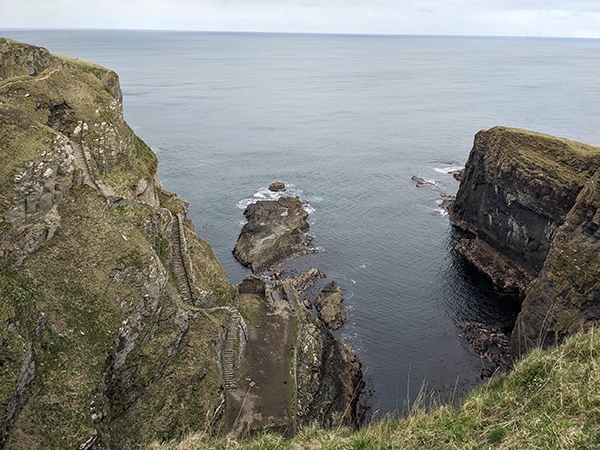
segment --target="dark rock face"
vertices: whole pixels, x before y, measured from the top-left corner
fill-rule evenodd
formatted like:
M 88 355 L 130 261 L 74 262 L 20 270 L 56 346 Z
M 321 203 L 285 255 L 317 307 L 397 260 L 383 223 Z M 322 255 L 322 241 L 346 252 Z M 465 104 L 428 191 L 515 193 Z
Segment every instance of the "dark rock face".
M 250 267 L 254 273 L 261 273 L 275 267 L 296 256 L 307 253 L 310 240 L 305 234 L 309 229 L 309 225 L 307 221 L 308 214 L 302 207 L 302 203 L 298 197 L 283 197 L 276 201 L 263 201 L 252 204 L 247 207 L 244 214 L 248 221 L 242 229 L 233 253 L 237 260 L 245 266 Z
M 575 202 L 577 195 L 597 167 L 586 156 L 585 152 L 576 151 L 581 144 L 527 131 L 497 127 L 477 134 L 453 208 L 451 218 L 454 224 L 473 235 L 471 239 L 482 240 L 499 253 L 518 265 L 524 272 L 535 278 L 542 267 L 556 231 Z
M 559 342 L 566 336 L 575 332 L 595 326 L 600 322 L 600 189 L 598 185 L 598 178 L 600 174 L 596 174 L 581 193 L 577 201 L 553 240 L 550 251 L 540 274 L 530 285 L 512 336 L 512 352 L 516 355 L 522 354 L 537 346 L 547 346 Z
M 281 192 L 286 190 L 286 187 L 284 183 L 279 181 L 278 181 L 271 183 L 268 188 L 270 191 L 275 192 Z
M 296 421 L 301 428 L 316 424 L 326 427 L 347 426 L 357 426 L 356 409 L 360 393 L 364 385 L 360 361 L 348 348 L 327 329 L 323 322 L 317 319 L 301 305 L 298 314 L 298 333 L 294 355 L 296 371 Z
M 565 336 L 600 319 L 600 286 L 596 281 L 600 276 L 600 265 L 596 234 L 600 222 L 596 213 L 598 205 L 597 172 L 600 165 L 600 149 L 575 142 L 523 130 L 496 127 L 477 134 L 456 199 L 450 213 L 451 222 L 467 234 L 454 248 L 494 281 L 497 286 L 520 295 L 524 300 L 512 338 L 512 355 L 517 356 L 536 346 L 553 343 Z
M 344 307 L 344 303 L 340 287 L 333 281 L 324 286 L 315 302 L 315 307 L 318 311 L 319 317 L 326 325 L 330 329 L 335 330 L 340 328 L 346 322 L 346 313 Z

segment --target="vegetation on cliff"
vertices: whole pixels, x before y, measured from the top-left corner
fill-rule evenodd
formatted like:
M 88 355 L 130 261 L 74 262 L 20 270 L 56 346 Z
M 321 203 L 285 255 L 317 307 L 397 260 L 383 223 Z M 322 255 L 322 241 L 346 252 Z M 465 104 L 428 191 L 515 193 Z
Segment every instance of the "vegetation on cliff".
M 154 439 L 169 441 L 192 431 L 220 434 L 271 427 L 290 433 L 309 426 L 355 425 L 357 397 L 363 382 L 360 362 L 344 344 L 306 310 L 298 294 L 319 276 L 313 271 L 295 281 L 285 280 L 269 287 L 259 278 L 238 288 L 231 286 L 210 245 L 200 239 L 187 215 L 188 204 L 176 195 L 163 190 L 157 179 L 157 157 L 124 121 L 118 75 L 87 61 L 52 55 L 45 49 L 0 38 L 0 231 L 0 448 L 17 449 L 75 448 L 84 449 L 142 448 Z M 279 216 L 289 213 L 298 222 L 290 234 L 302 241 L 308 226 L 300 200 L 286 198 L 277 202 Z M 270 249 L 269 264 L 291 258 L 286 239 Z
M 55 56 L 43 49 L 0 38 L 0 156 L 0 446 L 13 449 L 110 447 L 131 449 L 159 436 L 172 439 L 185 431 L 209 429 L 222 401 L 222 374 L 217 362 L 214 342 L 218 341 L 229 310 L 216 306 L 231 304 L 236 294 L 210 247 L 199 239 L 186 215 L 187 205 L 181 198 L 162 190 L 157 181 L 157 158 L 123 121 L 119 78 L 114 72 L 80 60 Z M 173 263 L 183 268 L 194 295 L 182 297 Z M 212 302 L 210 309 L 197 307 Z
M 513 356 L 521 355 L 533 348 L 559 342 L 567 335 L 596 325 L 600 319 L 600 199 L 598 184 L 600 164 L 600 148 L 525 130 L 499 127 L 477 132 L 458 194 L 450 215 L 454 224 L 467 233 L 455 248 L 499 286 L 517 292 L 522 298 L 522 308 L 511 338 Z

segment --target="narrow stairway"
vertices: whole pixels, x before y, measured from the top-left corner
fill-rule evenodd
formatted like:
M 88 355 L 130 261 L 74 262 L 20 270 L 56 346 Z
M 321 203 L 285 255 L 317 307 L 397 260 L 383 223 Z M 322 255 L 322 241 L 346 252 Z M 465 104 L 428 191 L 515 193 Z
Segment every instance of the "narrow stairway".
M 222 365 L 224 385 L 226 390 L 231 390 L 237 388 L 236 352 L 235 351 L 236 342 L 239 338 L 239 330 L 241 317 L 237 311 L 231 311 L 228 318 L 225 343 L 222 353 Z
M 183 228 L 179 214 L 173 214 L 172 235 L 172 256 L 171 269 L 177 283 L 182 300 L 189 303 L 193 301 L 192 292 L 186 268 L 183 261 L 182 244 L 182 240 Z

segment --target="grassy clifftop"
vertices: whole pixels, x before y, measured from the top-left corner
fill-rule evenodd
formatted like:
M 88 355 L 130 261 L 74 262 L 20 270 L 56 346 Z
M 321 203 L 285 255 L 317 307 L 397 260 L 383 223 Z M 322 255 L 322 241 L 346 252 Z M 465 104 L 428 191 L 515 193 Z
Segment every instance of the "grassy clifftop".
M 591 449 L 600 447 L 600 333 L 593 331 L 572 336 L 561 345 L 545 351 L 537 349 L 517 363 L 510 373 L 501 375 L 471 393 L 460 405 L 437 407 L 428 412 L 414 406 L 406 419 L 399 420 L 391 419 L 370 425 L 357 432 L 343 428 L 331 430 L 307 430 L 290 440 L 274 434 L 264 434 L 243 440 L 225 439 L 215 440 L 202 433 L 190 435 L 185 441 L 164 445 L 155 444 L 149 448 L 156 450 L 234 449 L 276 450 L 293 449 L 514 449 L 518 448 L 555 449 Z

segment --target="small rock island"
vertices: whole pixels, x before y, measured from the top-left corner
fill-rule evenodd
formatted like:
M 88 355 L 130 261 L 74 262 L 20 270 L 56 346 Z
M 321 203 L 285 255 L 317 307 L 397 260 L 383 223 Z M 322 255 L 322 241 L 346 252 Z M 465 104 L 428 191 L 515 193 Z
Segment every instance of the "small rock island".
M 249 205 L 243 213 L 248 221 L 242 229 L 233 253 L 237 260 L 243 265 L 251 268 L 254 274 L 263 273 L 280 265 L 292 258 L 309 252 L 309 245 L 312 238 L 306 234 L 310 228 L 307 220 L 308 214 L 304 209 L 301 200 L 297 197 L 282 197 L 275 201 L 261 201 Z

